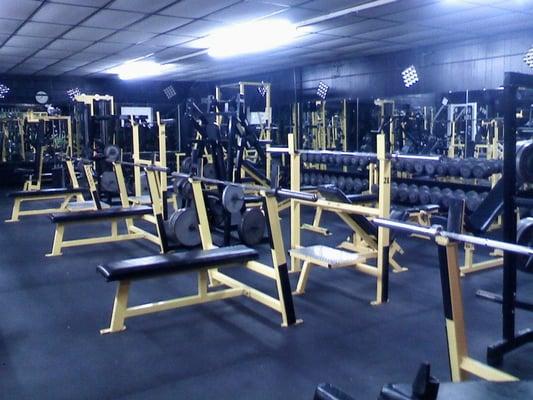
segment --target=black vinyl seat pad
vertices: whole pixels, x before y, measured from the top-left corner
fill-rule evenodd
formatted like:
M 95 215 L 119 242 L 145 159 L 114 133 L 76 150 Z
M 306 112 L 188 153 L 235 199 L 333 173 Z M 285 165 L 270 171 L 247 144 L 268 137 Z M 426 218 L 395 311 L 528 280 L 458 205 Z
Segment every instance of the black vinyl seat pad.
M 97 271 L 103 275 L 108 282 L 115 281 L 144 279 L 163 275 L 189 272 L 212 267 L 223 267 L 246 263 L 259 257 L 259 253 L 255 250 L 243 245 L 238 245 L 205 250 L 198 249 L 183 252 L 150 256 L 118 261 L 97 265 Z
M 76 212 L 66 212 L 54 213 L 50 215 L 51 221 L 54 223 L 70 222 L 85 221 L 102 220 L 116 218 L 123 218 L 139 216 L 150 214 L 153 212 L 151 207 L 142 205 L 137 206 L 125 207 L 111 207 L 98 210 L 88 210 Z
M 62 188 L 50 188 L 52 189 L 47 189 L 28 191 L 17 191 L 8 193 L 8 197 L 21 197 L 26 198 L 46 196 L 65 195 L 82 193 L 83 191 L 82 189 Z

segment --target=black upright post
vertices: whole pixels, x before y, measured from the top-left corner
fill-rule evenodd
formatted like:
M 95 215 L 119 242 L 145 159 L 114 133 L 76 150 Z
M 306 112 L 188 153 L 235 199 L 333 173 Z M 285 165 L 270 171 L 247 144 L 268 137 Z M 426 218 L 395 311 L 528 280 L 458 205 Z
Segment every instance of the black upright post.
M 517 87 L 510 80 L 509 74 L 506 73 L 504 83 L 504 150 L 503 173 L 502 177 L 503 181 L 503 241 L 510 243 L 516 243 L 516 234 L 517 224 L 515 214 L 515 209 L 514 200 L 516 189 L 516 105 Z M 516 289 L 516 274 L 515 254 L 507 251 L 504 252 L 503 269 L 502 310 L 503 338 L 508 341 L 513 340 L 515 336 L 515 311 Z

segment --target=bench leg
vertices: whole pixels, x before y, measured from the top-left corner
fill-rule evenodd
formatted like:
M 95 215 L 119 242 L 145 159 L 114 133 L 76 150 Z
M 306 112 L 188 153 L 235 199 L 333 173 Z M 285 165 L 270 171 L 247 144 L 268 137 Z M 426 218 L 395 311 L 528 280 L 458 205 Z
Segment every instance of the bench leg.
M 63 240 L 65 226 L 60 223 L 56 225 L 53 244 L 51 253 L 45 255 L 48 257 L 51 256 L 58 256 L 62 255 L 62 251 L 61 253 Z
M 124 323 L 126 316 L 130 283 L 129 281 L 121 281 L 118 285 L 115 297 L 111 321 L 109 328 L 100 330 L 100 334 L 114 333 L 122 331 L 126 329 Z
M 63 201 L 60 206 L 60 210 L 66 210 L 68 206 L 68 205 L 74 196 L 75 195 L 67 195 Z
M 117 238 L 118 236 L 118 224 L 116 220 L 112 220 L 111 223 L 111 238 Z
M 294 293 L 296 295 L 300 295 L 304 293 L 306 288 L 307 283 L 311 268 L 312 264 L 308 261 L 304 261 L 301 272 L 298 280 L 297 287 Z
M 11 219 L 5 220 L 5 222 L 15 222 L 19 221 L 19 215 L 21 203 L 22 202 L 20 198 L 15 198 L 13 207 Z
M 394 273 L 396 273 L 403 272 L 408 270 L 408 268 L 402 267 L 394 258 L 396 254 L 396 253 L 403 254 L 404 254 L 404 250 L 396 241 L 392 243 L 389 256 L 389 262 L 392 268 Z

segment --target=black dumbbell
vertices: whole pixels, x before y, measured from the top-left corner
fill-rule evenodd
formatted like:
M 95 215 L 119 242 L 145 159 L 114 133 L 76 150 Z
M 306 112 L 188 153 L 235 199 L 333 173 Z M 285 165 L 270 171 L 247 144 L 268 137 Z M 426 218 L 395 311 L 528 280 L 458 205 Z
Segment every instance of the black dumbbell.
M 305 185 L 309 185 L 310 183 L 310 174 L 308 173 L 304 173 L 303 176 L 303 184 Z
M 474 165 L 474 163 L 470 160 L 461 160 L 459 163 L 459 173 L 462 178 L 467 179 L 471 178 L 472 176 L 472 172 Z
M 324 184 L 325 182 L 324 183 L 325 175 L 323 174 L 317 174 L 317 185 L 319 185 L 319 186 Z
M 332 175 L 330 178 L 330 184 L 331 184 L 337 187 L 338 183 L 338 179 L 336 175 Z
M 413 164 L 414 172 L 418 175 L 422 175 L 425 171 L 425 169 L 424 162 L 420 160 L 417 160 L 413 162 Z
M 409 186 L 408 199 L 408 203 L 411 205 L 415 205 L 419 203 L 419 190 L 417 186 L 418 185 L 413 184 Z
M 456 177 L 460 176 L 460 167 L 461 167 L 460 163 L 456 160 L 449 160 L 447 163 L 448 176 L 452 176 Z
M 430 190 L 430 195 L 431 203 L 433 204 L 440 205 L 442 199 L 442 195 L 441 190 L 439 187 L 432 187 Z
M 345 177 L 345 190 L 348 194 L 349 193 L 353 192 L 354 186 L 354 182 L 352 178 L 351 177 L 347 177 L 346 179 Z
M 323 181 L 324 182 L 322 183 L 326 185 L 331 183 L 331 179 L 329 175 L 325 174 L 327 175 L 324 175 Z
M 448 173 L 448 166 L 447 161 L 440 161 L 435 167 L 435 174 L 438 176 L 446 176 Z
M 454 194 L 454 198 L 457 200 L 465 200 L 466 198 L 465 192 L 464 191 L 460 189 L 456 189 L 453 194 Z
M 354 186 L 353 191 L 356 194 L 360 194 L 363 190 L 363 185 L 361 179 L 357 178 L 356 177 L 353 181 Z
M 423 185 L 419 187 L 419 204 L 424 205 L 428 204 L 431 202 L 431 198 L 429 186 Z
M 466 208 L 469 212 L 473 212 L 478 208 L 481 203 L 481 198 L 479 194 L 477 192 L 473 191 L 468 191 L 466 194 L 465 202 L 465 206 Z
M 424 167 L 425 173 L 429 176 L 434 176 L 436 172 L 436 168 L 437 164 L 435 162 L 431 161 L 428 161 L 424 163 Z
M 395 182 L 394 181 L 391 185 L 391 201 L 394 202 L 397 200 L 398 194 L 398 184 Z
M 398 185 L 398 201 L 401 203 L 405 203 L 408 201 L 409 195 L 409 189 L 407 184 L 403 183 L 402 183 Z
M 345 190 L 345 177 L 343 176 L 339 176 L 337 180 L 337 184 L 339 189 L 343 191 Z
M 445 188 L 441 190 L 442 197 L 441 200 L 440 204 L 446 211 L 449 207 L 450 201 L 454 198 L 454 194 L 452 190 L 449 188 Z
M 311 173 L 310 176 L 310 185 L 312 186 L 316 186 L 317 184 L 317 174 L 315 173 Z

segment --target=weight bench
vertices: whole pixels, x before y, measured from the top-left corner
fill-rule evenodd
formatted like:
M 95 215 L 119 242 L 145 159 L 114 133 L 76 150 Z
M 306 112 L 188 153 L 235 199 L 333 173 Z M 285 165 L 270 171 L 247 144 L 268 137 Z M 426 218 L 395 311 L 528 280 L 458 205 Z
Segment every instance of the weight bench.
M 124 321 L 128 318 L 141 315 L 153 313 L 240 296 L 248 294 L 245 287 L 234 287 L 218 290 L 209 290 L 209 269 L 232 267 L 245 264 L 250 261 L 257 259 L 259 255 L 257 251 L 243 245 L 235 246 L 202 250 L 194 250 L 178 253 L 158 255 L 113 262 L 99 265 L 96 270 L 103 275 L 108 282 L 119 282 L 116 292 L 110 326 L 108 329 L 100 330 L 101 334 L 118 332 L 125 329 Z M 129 289 L 132 281 L 153 278 L 168 275 L 180 274 L 190 272 L 198 272 L 198 292 L 194 295 L 128 307 L 128 301 Z
M 364 215 L 355 213 L 340 212 L 339 216 L 355 231 L 352 241 L 344 241 L 336 248 L 319 245 L 295 248 L 290 250 L 291 257 L 304 262 L 295 293 L 299 295 L 304 293 L 312 264 L 330 269 L 346 267 L 354 267 L 363 272 L 376 276 L 376 267 L 366 264 L 367 260 L 375 258 L 378 247 L 378 227 Z M 367 203 L 376 200 L 375 195 L 354 195 L 349 197 L 340 189 L 332 185 L 318 186 L 318 191 L 326 201 L 343 204 L 354 204 Z M 394 234 L 391 234 L 388 256 L 389 262 L 395 272 L 401 272 L 407 270 L 399 265 L 394 259 L 395 253 L 403 254 L 403 250 L 394 239 Z M 390 218 L 402 221 L 407 219 L 409 215 L 406 210 L 391 212 Z
M 148 206 L 132 206 L 130 207 L 112 207 L 96 210 L 90 210 L 78 212 L 69 212 L 53 213 L 50 217 L 52 222 L 56 225 L 53 245 L 52 250 L 47 256 L 58 256 L 62 254 L 62 249 L 66 247 L 71 247 L 119 241 L 137 239 L 145 239 L 154 240 L 148 237 L 148 233 L 133 233 L 130 228 L 133 218 L 139 218 L 152 213 L 152 208 Z M 66 226 L 102 221 L 111 221 L 111 234 L 107 236 L 92 237 L 65 241 L 63 238 Z M 128 228 L 128 234 L 118 234 L 118 221 L 125 220 Z
M 84 203 L 83 193 L 83 189 L 77 188 L 54 188 L 50 189 L 46 189 L 27 191 L 23 190 L 9 193 L 8 197 L 13 198 L 14 201 L 11 218 L 4 222 L 18 222 L 20 216 L 38 215 L 51 214 L 49 213 L 64 211 L 68 209 L 69 202 L 74 198 L 76 198 L 77 202 Z M 21 210 L 22 203 L 29 202 L 55 200 L 57 199 L 63 200 L 60 206 L 56 208 L 37 209 L 27 210 Z

